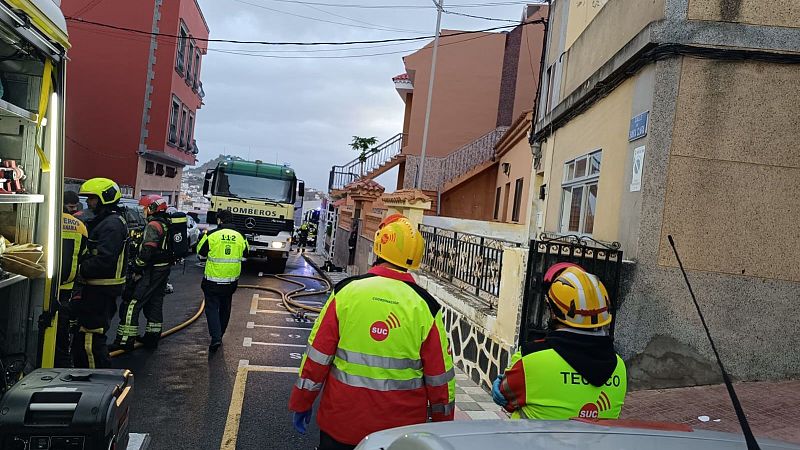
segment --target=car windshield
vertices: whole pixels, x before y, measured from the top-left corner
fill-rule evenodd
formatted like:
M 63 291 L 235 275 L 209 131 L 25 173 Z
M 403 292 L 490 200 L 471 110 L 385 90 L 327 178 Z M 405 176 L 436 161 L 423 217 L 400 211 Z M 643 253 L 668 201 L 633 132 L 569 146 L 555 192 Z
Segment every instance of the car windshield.
M 215 195 L 249 199 L 265 200 L 283 203 L 291 203 L 293 182 L 289 180 L 266 178 L 244 175 L 227 173 L 220 170 L 217 177 Z

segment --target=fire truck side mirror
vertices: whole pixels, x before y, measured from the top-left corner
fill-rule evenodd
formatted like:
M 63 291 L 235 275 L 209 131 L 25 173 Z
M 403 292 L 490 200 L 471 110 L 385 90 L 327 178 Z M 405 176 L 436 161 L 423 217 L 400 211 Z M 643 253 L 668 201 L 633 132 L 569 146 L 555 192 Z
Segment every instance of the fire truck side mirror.
M 303 198 L 305 194 L 305 188 L 304 181 L 299 181 L 298 184 L 298 194 L 299 198 Z
M 207 170 L 204 178 L 203 191 L 203 195 L 207 197 L 208 195 L 209 197 L 210 185 L 214 175 L 214 173 L 213 169 L 208 169 L 210 170 Z

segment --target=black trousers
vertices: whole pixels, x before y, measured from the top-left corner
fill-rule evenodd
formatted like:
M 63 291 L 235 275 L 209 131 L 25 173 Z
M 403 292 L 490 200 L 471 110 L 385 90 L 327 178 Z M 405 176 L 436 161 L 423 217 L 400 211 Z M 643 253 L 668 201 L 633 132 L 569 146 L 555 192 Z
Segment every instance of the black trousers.
M 139 316 L 142 310 L 147 321 L 146 333 L 159 337 L 163 326 L 163 302 L 166 287 L 170 273 L 170 266 L 163 267 L 149 267 L 142 273 L 142 277 L 137 281 L 129 280 L 122 297 L 119 313 L 120 321 L 116 336 L 116 342 L 123 346 L 132 345 L 139 332 Z
M 107 286 L 98 286 L 88 285 L 81 288 L 79 297 L 73 296 L 70 309 L 76 322 L 77 330 L 73 338 L 71 350 L 74 367 L 79 368 L 110 368 L 111 364 L 105 335 L 109 328 L 111 319 L 116 311 L 116 300 L 122 293 L 123 285 Z
M 59 368 L 72 368 L 71 345 L 71 339 L 72 335 L 70 321 L 69 304 L 72 294 L 72 290 L 59 290 L 59 302 L 56 308 L 58 315 L 54 363 L 54 367 Z
M 329 435 L 323 431 L 320 431 L 320 444 L 317 449 L 320 450 L 354 450 L 356 446 L 342 443 L 337 441 Z
M 205 296 L 205 312 L 212 343 L 216 343 L 221 342 L 228 325 L 231 313 L 232 297 L 238 286 L 238 282 L 226 284 L 220 284 L 203 279 L 201 286 Z

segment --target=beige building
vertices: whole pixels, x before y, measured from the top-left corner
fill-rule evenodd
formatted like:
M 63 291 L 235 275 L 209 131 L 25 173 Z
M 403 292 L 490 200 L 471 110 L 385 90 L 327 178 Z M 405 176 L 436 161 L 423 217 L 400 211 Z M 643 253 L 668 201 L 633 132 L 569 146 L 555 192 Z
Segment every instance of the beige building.
M 584 236 L 607 242 L 619 242 L 627 261 L 616 327 L 617 346 L 627 361 L 633 386 L 671 386 L 715 382 L 721 379 L 666 236 L 673 235 L 728 370 L 740 380 L 773 379 L 800 376 L 800 352 L 795 351 L 800 339 L 795 310 L 800 298 L 800 244 L 795 237 L 800 229 L 800 161 L 796 145 L 800 105 L 800 5 L 797 1 L 715 0 L 613 0 L 590 2 L 555 0 L 551 3 L 548 43 L 539 112 L 533 137 L 535 173 L 533 191 L 544 193 L 537 231 L 553 234 Z

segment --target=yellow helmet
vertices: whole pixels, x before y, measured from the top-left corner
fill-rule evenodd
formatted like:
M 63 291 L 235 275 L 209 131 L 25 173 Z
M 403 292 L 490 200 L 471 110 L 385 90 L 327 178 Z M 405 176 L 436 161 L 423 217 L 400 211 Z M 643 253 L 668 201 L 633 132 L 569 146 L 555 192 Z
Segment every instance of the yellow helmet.
M 381 223 L 375 235 L 373 251 L 376 256 L 397 266 L 413 270 L 419 268 L 423 254 L 425 241 L 421 234 L 411 222 L 404 216 L 400 214 L 394 214 L 385 218 Z
M 101 204 L 106 205 L 114 204 L 120 200 L 121 196 L 121 191 L 117 183 L 112 180 L 105 178 L 92 178 L 82 184 L 79 194 L 82 195 L 94 195 L 99 197 Z
M 578 328 L 598 328 L 609 324 L 613 318 L 609 310 L 609 300 L 607 290 L 597 276 L 589 273 L 579 266 L 569 263 L 559 263 L 550 268 L 544 278 L 545 282 L 550 284 L 547 296 L 551 309 L 557 320 L 571 327 Z

